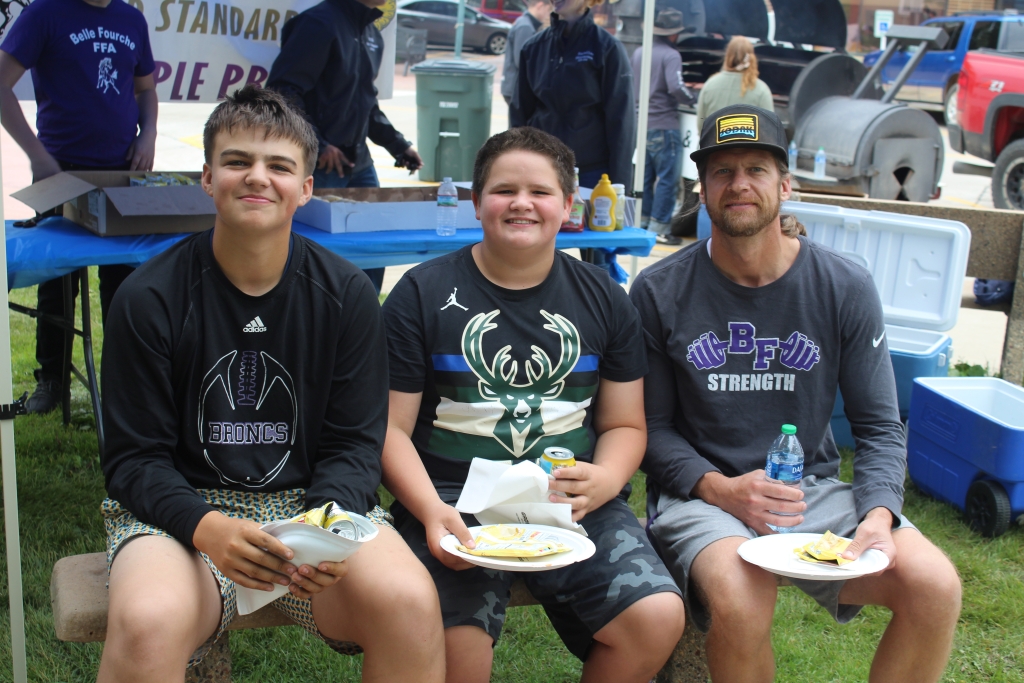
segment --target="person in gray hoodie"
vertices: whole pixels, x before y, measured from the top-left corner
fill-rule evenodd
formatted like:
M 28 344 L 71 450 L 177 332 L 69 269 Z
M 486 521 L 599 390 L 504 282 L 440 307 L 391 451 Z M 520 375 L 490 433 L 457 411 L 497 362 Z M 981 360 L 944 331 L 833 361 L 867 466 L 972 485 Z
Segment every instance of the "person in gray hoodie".
M 658 12 L 653 31 L 656 37 L 652 45 L 647 137 L 641 226 L 663 236 L 669 236 L 671 218 L 679 188 L 683 148 L 679 115 L 677 110 L 678 104 L 693 104 L 696 99 L 683 82 L 681 55 L 674 46 L 676 37 L 685 29 L 682 12 L 669 8 Z M 631 61 L 634 77 L 634 96 L 639 103 L 643 47 L 638 47 L 633 53 Z
M 514 23 L 508 35 L 500 89 L 502 95 L 509 107 L 510 128 L 513 115 L 512 110 L 518 77 L 520 52 L 528 40 L 539 31 L 549 26 L 550 22 L 550 14 L 553 8 L 550 0 L 528 0 L 527 9 Z

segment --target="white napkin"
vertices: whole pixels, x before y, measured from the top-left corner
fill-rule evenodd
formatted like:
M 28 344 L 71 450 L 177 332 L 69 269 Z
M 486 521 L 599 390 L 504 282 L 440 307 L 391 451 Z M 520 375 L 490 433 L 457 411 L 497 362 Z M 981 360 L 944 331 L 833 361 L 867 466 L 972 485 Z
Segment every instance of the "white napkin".
M 571 530 L 586 536 L 586 532 L 582 526 L 572 521 L 572 509 L 568 503 L 550 503 L 549 498 L 549 476 L 533 462 L 525 461 L 515 465 L 475 458 L 471 462 L 470 472 L 455 508 L 461 512 L 474 515 L 480 523 L 485 525 L 506 523 L 539 524 Z

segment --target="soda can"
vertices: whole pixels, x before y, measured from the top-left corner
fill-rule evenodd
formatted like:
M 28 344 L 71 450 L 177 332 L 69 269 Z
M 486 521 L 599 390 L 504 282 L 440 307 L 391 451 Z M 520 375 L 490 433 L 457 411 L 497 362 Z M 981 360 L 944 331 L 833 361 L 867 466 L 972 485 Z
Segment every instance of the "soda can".
M 332 508 L 328 513 L 324 522 L 323 527 L 332 533 L 350 540 L 359 540 L 362 535 L 361 531 L 356 523 L 348 513 L 342 509 L 337 504 L 333 504 Z
M 543 453 L 538 463 L 545 472 L 550 475 L 556 470 L 565 467 L 572 467 L 576 465 L 574 454 L 571 450 L 559 447 L 549 447 L 544 449 Z
M 293 518 L 289 521 L 307 524 L 322 528 L 341 537 L 351 540 L 359 540 L 363 534 L 356 522 L 352 518 L 349 513 L 344 510 L 336 503 L 330 502 L 320 507 L 315 508 Z
M 345 517 L 337 516 L 329 525 L 327 530 L 341 537 L 351 540 L 359 540 L 362 535 L 360 530 L 354 521 L 346 515 Z

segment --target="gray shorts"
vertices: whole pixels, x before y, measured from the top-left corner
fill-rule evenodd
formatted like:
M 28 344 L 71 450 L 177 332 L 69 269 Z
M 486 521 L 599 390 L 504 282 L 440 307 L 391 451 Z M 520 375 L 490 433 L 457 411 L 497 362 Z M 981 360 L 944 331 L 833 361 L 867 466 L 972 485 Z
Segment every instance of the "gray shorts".
M 503 626 L 512 582 L 521 577 L 533 596 L 544 608 L 552 624 L 569 651 L 584 662 L 595 634 L 628 607 L 646 596 L 662 592 L 681 593 L 666 566 L 658 556 L 633 512 L 621 498 L 616 498 L 586 516 L 581 523 L 596 546 L 596 554 L 587 560 L 556 570 L 518 573 L 477 567 L 454 572 L 432 556 L 426 543 L 424 528 L 416 518 L 398 504 L 392 506 L 399 532 L 433 577 L 439 594 L 444 628 L 470 624 L 482 628 L 497 642 Z M 445 503 L 454 504 L 459 494 L 448 496 L 438 491 Z M 471 515 L 462 515 L 467 527 L 478 524 Z
M 694 624 L 704 632 L 710 625 L 710 616 L 701 601 L 693 599 L 688 579 L 693 561 L 702 550 L 717 541 L 730 537 L 756 538 L 758 533 L 728 513 L 699 499 L 685 501 L 663 493 L 657 504 L 658 514 L 650 528 L 651 536 L 681 588 L 688 613 Z M 823 533 L 828 530 L 851 539 L 859 523 L 851 485 L 832 478 L 808 476 L 801 481 L 807 510 L 804 514 L 804 521 L 793 531 L 807 533 Z M 821 581 L 789 579 L 792 584 L 814 599 L 840 623 L 846 623 L 860 612 L 862 605 L 844 605 L 839 603 L 839 594 L 846 581 Z M 902 514 L 899 529 L 916 527 Z

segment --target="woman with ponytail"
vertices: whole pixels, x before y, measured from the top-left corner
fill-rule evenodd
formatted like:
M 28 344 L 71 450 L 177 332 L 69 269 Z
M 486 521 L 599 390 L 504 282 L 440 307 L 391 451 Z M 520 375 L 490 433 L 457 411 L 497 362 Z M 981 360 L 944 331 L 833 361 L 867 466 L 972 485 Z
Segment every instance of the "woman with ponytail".
M 746 37 L 735 36 L 728 43 L 721 71 L 709 78 L 700 91 L 697 107 L 697 128 L 701 131 L 705 117 L 729 105 L 744 104 L 758 107 L 774 112 L 771 92 L 767 85 L 758 78 L 758 65 L 752 44 Z

